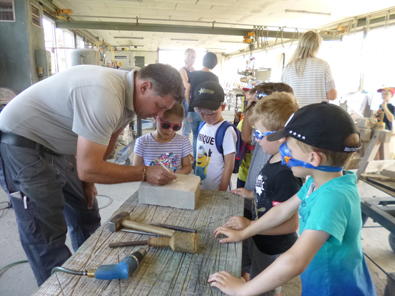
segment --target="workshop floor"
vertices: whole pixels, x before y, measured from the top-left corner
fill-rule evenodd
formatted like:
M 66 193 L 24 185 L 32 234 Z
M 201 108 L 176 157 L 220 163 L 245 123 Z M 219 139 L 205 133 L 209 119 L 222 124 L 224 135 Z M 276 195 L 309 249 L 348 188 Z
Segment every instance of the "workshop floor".
M 395 272 L 395 255 L 389 245 L 388 240 L 389 231 L 369 219 L 362 231 L 362 245 L 365 253 L 371 258 L 383 269 L 387 272 Z M 25 260 L 26 258 L 20 242 L 14 213 L 12 209 L 0 211 L 0 268 L 17 261 Z M 0 273 L 0 295 L 15 296 L 25 296 L 30 295 L 37 289 L 37 285 L 30 267 L 26 262 L 12 267 Z M 139 182 L 114 185 L 97 185 L 98 193 L 102 195 L 110 196 L 113 200 L 112 204 L 106 207 L 101 210 L 102 222 L 106 221 L 120 205 L 138 189 Z M 384 290 L 387 280 L 387 276 L 368 259 L 366 259 L 376 290 L 378 296 L 384 295 Z M 281 296 L 293 296 L 300 295 L 301 288 L 299 279 L 298 278 L 283 286 Z M 385 196 L 381 192 L 374 188 L 363 183 L 359 187 L 360 196 Z M 99 196 L 98 199 L 100 207 L 108 205 L 109 199 L 105 197 Z M 232 110 L 224 113 L 225 120 L 233 120 Z M 0 202 L 7 201 L 7 195 L 0 189 Z M 232 175 L 232 182 L 235 187 L 237 175 Z M 72 249 L 68 238 L 67 245 Z M 0 204 L 1 208 L 5 204 Z

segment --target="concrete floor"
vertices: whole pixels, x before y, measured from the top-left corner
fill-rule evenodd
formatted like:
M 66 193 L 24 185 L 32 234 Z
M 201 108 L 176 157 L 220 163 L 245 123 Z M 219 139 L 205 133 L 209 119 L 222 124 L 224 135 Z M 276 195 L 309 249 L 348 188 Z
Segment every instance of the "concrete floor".
M 378 224 L 369 219 L 362 231 L 362 245 L 365 253 L 370 257 L 382 268 L 388 272 L 395 272 L 395 255 L 389 245 L 388 240 L 389 232 Z M 20 243 L 14 212 L 11 208 L 3 212 L 0 210 L 0 240 L 0 268 L 14 262 L 27 259 Z M 28 263 L 24 263 L 12 267 L 0 273 L 0 295 L 15 296 L 25 296 L 30 295 L 38 288 L 32 272 Z M 139 182 L 114 185 L 97 185 L 99 195 L 105 195 L 110 196 L 113 200 L 112 204 L 106 207 L 101 210 L 102 222 L 105 222 L 120 205 L 138 189 Z M 367 259 L 368 266 L 376 288 L 376 292 L 378 296 L 384 295 L 384 291 L 387 281 L 387 277 L 383 272 Z M 282 296 L 289 296 L 300 295 L 300 281 L 296 279 L 283 287 Z M 383 193 L 368 185 L 362 183 L 359 187 L 360 197 L 369 196 L 383 196 Z M 100 207 L 107 205 L 109 200 L 105 197 L 99 196 L 98 199 Z M 0 202 L 8 200 L 6 194 L 0 189 Z M 226 121 L 232 119 L 232 110 L 224 113 Z M 237 175 L 232 175 L 232 182 L 235 187 Z M 72 251 L 69 238 L 66 243 Z M 5 205 L 0 203 L 0 208 Z

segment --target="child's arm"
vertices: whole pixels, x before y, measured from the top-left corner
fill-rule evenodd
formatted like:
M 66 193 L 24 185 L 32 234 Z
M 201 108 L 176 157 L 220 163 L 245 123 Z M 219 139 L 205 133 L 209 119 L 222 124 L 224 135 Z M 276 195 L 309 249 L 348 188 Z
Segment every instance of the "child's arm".
M 208 281 L 213 286 L 218 288 L 227 295 L 254 295 L 261 294 L 274 289 L 284 284 L 295 277 L 301 274 L 307 267 L 315 255 L 329 238 L 329 234 L 323 231 L 311 230 L 305 230 L 293 246 L 256 277 L 247 283 L 243 280 L 236 278 L 225 271 L 220 272 L 210 275 Z M 274 209 L 278 207 L 277 205 Z
M 388 106 L 386 102 L 383 102 L 382 105 L 382 109 L 383 109 L 386 116 L 389 121 L 392 122 L 394 121 L 394 116 L 388 108 Z
M 182 169 L 181 169 L 175 173 L 178 174 L 184 174 L 188 175 L 191 171 L 192 168 L 190 158 L 188 154 L 187 156 L 182 159 Z
M 217 228 L 214 233 L 217 238 L 221 234 L 225 235 L 228 237 L 220 240 L 221 243 L 238 242 L 246 239 L 255 235 L 263 233 L 273 235 L 278 235 L 290 233 L 291 232 L 281 233 L 284 229 L 288 229 L 289 225 L 287 223 L 285 227 L 282 224 L 285 222 L 292 224 L 295 221 L 288 222 L 297 212 L 301 202 L 296 193 L 295 195 L 288 200 L 272 208 L 260 218 L 256 221 L 252 221 L 250 225 L 241 231 L 228 229 L 224 227 Z
M 142 157 L 139 155 L 135 153 L 133 161 L 133 166 L 140 166 L 144 165 L 144 161 L 143 157 Z
M 250 191 L 244 188 L 239 188 L 231 190 L 231 193 L 236 194 L 245 198 L 247 198 L 252 199 L 254 196 L 253 191 Z
M 231 153 L 224 156 L 224 170 L 222 175 L 221 182 L 219 187 L 219 191 L 226 191 L 230 183 L 231 176 L 233 172 L 235 159 L 235 153 Z

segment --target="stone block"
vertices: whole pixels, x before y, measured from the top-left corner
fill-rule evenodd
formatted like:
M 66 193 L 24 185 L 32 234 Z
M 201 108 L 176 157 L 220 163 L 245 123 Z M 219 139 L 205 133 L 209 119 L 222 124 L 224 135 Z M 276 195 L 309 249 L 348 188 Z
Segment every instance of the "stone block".
M 375 127 L 377 123 L 377 119 L 373 118 L 359 118 L 357 121 L 357 127 L 362 128 L 371 128 Z
M 201 180 L 200 177 L 193 175 L 177 175 L 177 180 L 162 186 L 157 186 L 142 182 L 138 192 L 139 203 L 145 204 L 174 207 L 177 208 L 194 210 L 197 204 L 198 198 L 200 194 L 200 184 Z
M 361 141 L 363 142 L 370 141 L 371 137 L 372 131 L 371 129 L 359 128 L 360 138 Z

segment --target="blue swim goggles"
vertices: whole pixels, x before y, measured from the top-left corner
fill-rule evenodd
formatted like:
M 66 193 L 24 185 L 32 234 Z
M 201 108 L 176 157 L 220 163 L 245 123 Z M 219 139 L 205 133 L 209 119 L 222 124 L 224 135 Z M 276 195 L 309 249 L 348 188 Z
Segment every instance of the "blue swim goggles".
M 321 165 L 317 167 L 314 166 L 308 163 L 295 159 L 292 158 L 291 152 L 288 147 L 285 141 L 279 148 L 279 150 L 281 155 L 282 165 L 286 165 L 290 168 L 299 166 L 300 167 L 305 167 L 310 169 L 314 169 L 327 172 L 339 172 L 343 170 L 343 167 L 337 167 L 325 166 Z
M 260 132 L 259 130 L 255 130 L 254 136 L 259 140 L 260 140 L 264 139 L 262 138 L 269 135 L 273 133 L 275 133 L 275 131 L 268 131 L 264 133 Z

